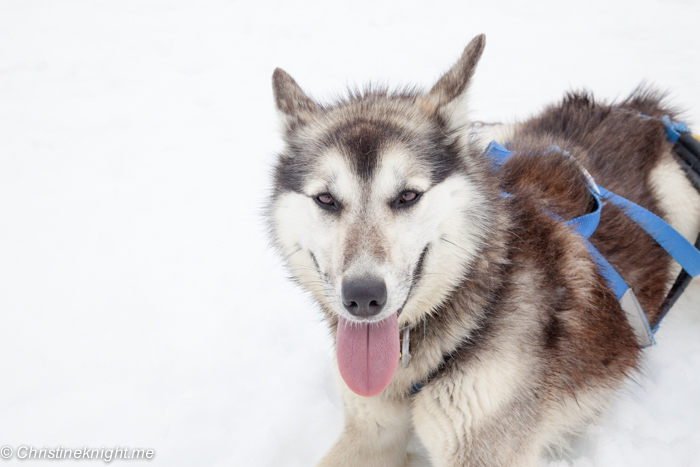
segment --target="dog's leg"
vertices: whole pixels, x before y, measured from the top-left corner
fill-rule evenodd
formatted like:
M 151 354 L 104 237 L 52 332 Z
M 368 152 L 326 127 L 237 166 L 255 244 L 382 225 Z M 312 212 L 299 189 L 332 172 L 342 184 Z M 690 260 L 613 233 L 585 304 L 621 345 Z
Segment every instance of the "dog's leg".
M 410 406 L 410 400 L 388 400 L 381 395 L 367 398 L 354 394 L 342 382 L 340 383 L 345 409 L 345 427 L 339 439 L 317 466 L 322 467 L 403 467 L 408 463 L 407 446 L 412 433 Z
M 557 403 L 545 395 L 549 392 L 547 377 L 548 362 L 542 360 L 539 348 L 533 339 L 537 332 L 539 308 L 527 300 L 527 290 L 535 290 L 535 275 L 528 273 L 518 274 L 516 282 L 523 289 L 513 294 L 521 300 L 518 313 L 506 313 L 502 318 L 491 322 L 489 343 L 464 354 L 451 362 L 438 377 L 429 383 L 413 398 L 413 422 L 416 432 L 429 454 L 434 467 L 536 467 L 544 450 L 553 444 L 559 443 L 562 432 L 579 426 L 581 420 L 589 418 L 595 411 L 590 409 L 599 399 L 581 400 L 582 393 L 577 393 L 581 406 L 574 402 L 568 405 L 578 409 L 562 411 L 565 395 L 559 394 Z M 512 316 L 518 316 L 516 325 L 513 321 Z
M 531 439 L 532 431 L 531 407 L 522 406 L 513 392 L 521 377 L 510 371 L 515 368 L 507 368 L 502 373 L 498 367 L 486 368 L 467 369 L 424 388 L 415 398 L 413 417 L 417 433 L 429 453 L 434 467 L 537 467 L 541 449 L 538 443 Z M 498 379 L 489 383 L 487 372 Z M 507 362 L 502 366 L 509 366 Z
M 580 431 L 597 416 L 608 401 L 614 397 L 616 385 L 621 382 L 612 380 L 600 387 L 582 388 L 568 392 L 559 392 L 547 375 L 548 366 L 555 363 L 541 358 L 537 345 L 532 345 L 535 332 L 528 330 L 529 325 L 535 325 L 536 321 L 527 319 L 521 314 L 517 324 L 493 333 L 490 347 L 478 350 L 459 363 L 449 366 L 441 376 L 427 384 L 413 399 L 413 422 L 416 433 L 430 455 L 433 467 L 537 467 L 542 455 L 548 450 L 560 451 L 566 447 L 569 436 Z M 531 286 L 524 274 L 519 278 L 525 288 Z M 522 307 L 524 313 L 536 307 Z

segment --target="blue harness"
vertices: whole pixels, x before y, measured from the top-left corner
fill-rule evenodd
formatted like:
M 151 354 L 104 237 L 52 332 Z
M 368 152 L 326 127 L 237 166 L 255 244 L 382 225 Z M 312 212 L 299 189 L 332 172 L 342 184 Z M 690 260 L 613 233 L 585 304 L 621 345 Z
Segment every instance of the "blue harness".
M 599 186 L 585 169 L 581 167 L 588 180 L 589 190 L 596 203 L 596 207 L 593 212 L 577 217 L 566 222 L 574 231 L 583 237 L 593 259 L 597 264 L 602 275 L 607 281 L 624 311 L 634 331 L 640 346 L 645 347 L 655 344 L 654 335 L 659 327 L 660 321 L 652 328 L 634 293 L 621 276 L 608 261 L 590 242 L 589 238 L 595 231 L 599 223 L 603 206 L 609 202 L 621 208 L 625 214 L 649 234 L 675 261 L 679 263 L 687 275 L 694 277 L 700 275 L 700 251 L 660 217 L 633 202 Z M 506 162 L 514 153 L 493 140 L 486 150 L 485 155 L 491 159 L 496 169 Z M 684 124 L 672 123 L 668 117 L 664 120 L 669 141 L 675 143 L 682 132 L 688 132 Z M 562 151 L 557 147 L 553 147 L 552 151 L 560 152 L 565 156 L 569 155 L 567 151 Z M 512 196 L 504 192 L 503 196 Z M 550 212 L 555 217 L 559 217 Z
M 689 283 L 691 279 L 700 275 L 700 234 L 694 245 L 689 242 L 664 220 L 646 209 L 596 184 L 588 172 L 574 160 L 588 180 L 588 188 L 596 203 L 594 211 L 567 221 L 550 212 L 551 216 L 564 222 L 583 238 L 593 259 L 599 267 L 601 274 L 607 281 L 626 315 L 640 346 L 647 347 L 655 344 L 654 335 L 657 331 L 662 320 Z M 655 325 L 651 326 L 633 291 L 605 257 L 590 243 L 589 238 L 595 231 L 599 223 L 602 210 L 606 203 L 611 203 L 617 206 L 631 219 L 651 236 L 683 269 L 673 285 L 661 309 Z M 700 138 L 689 132 L 685 124 L 671 121 L 668 116 L 658 120 L 664 122 L 668 139 L 674 146 L 674 152 L 680 165 L 685 171 L 694 187 L 700 192 Z M 503 164 L 515 153 L 494 141 L 487 147 L 485 155 L 491 159 L 495 170 Z M 403 366 L 407 367 L 410 360 L 409 347 L 410 327 L 404 331 L 403 344 Z M 439 373 L 439 369 L 425 380 L 412 385 L 412 394 L 416 394 Z M 554 146 L 550 151 L 560 153 L 564 156 L 570 156 L 568 152 Z M 502 193 L 502 197 L 512 197 L 507 193 Z M 643 118 L 655 118 L 643 115 L 637 115 Z

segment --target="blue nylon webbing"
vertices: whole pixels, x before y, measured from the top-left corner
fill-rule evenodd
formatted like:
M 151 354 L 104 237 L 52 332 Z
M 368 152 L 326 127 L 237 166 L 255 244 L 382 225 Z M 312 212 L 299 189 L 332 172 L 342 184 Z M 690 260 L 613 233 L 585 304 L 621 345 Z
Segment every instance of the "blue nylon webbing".
M 700 252 L 687 240 L 671 226 L 658 216 L 633 202 L 614 193 L 598 185 L 602 198 L 622 208 L 624 212 L 658 242 L 668 253 L 672 258 L 680 264 L 687 273 L 693 277 L 700 275 Z M 597 207 L 594 212 L 572 219 L 567 224 L 573 227 L 575 231 L 586 238 L 590 237 L 598 225 L 602 208 L 601 196 L 592 188 L 590 190 L 597 203 Z M 506 162 L 513 153 L 498 143 L 494 141 L 487 146 L 486 155 L 492 159 L 495 165 L 499 166 Z M 681 124 L 676 124 L 676 127 L 681 128 Z
M 593 212 L 574 218 L 567 222 L 567 225 L 571 226 L 574 230 L 585 238 L 589 238 L 595 231 L 600 221 L 603 203 L 600 194 L 596 191 L 597 185 L 595 188 L 589 185 L 589 190 L 596 201 L 596 208 Z
M 665 125 L 665 129 L 667 138 L 672 144 L 676 143 L 680 136 L 681 132 L 685 132 L 689 131 L 685 122 L 673 122 L 667 114 L 661 120 Z
M 584 237 L 587 246 L 592 258 L 599 267 L 601 273 L 608 283 L 613 291 L 618 301 L 621 300 L 625 293 L 630 289 L 622 277 L 599 251 L 594 247 L 589 238 L 595 231 L 600 221 L 602 211 L 603 203 L 601 195 L 597 190 L 599 186 L 589 186 L 589 190 L 596 202 L 596 209 L 592 212 L 569 220 L 566 224 L 572 227 L 574 231 Z
M 599 223 L 604 199 L 621 208 L 625 214 L 647 232 L 692 277 L 700 276 L 700 251 L 665 221 L 658 216 L 633 202 L 597 185 L 591 178 L 589 184 L 589 189 L 596 202 L 596 209 L 591 213 L 572 219 L 566 223 L 585 239 L 592 258 L 598 265 L 601 273 L 605 278 L 613 291 L 617 299 L 621 300 L 630 289 L 622 277 L 602 255 L 595 248 L 588 239 L 595 231 Z M 486 149 L 485 155 L 491 158 L 495 170 L 504 164 L 514 153 L 493 140 Z M 680 131 L 687 131 L 685 124 L 673 122 L 665 117 L 667 135 L 670 141 L 674 142 L 678 139 Z M 552 149 L 567 154 L 554 146 Z M 504 192 L 501 196 L 511 196 Z M 652 332 L 656 332 L 658 325 Z M 554 217 L 560 218 L 551 213 Z
M 497 168 L 504 164 L 512 155 L 514 152 L 507 149 L 494 140 L 488 146 L 485 151 L 485 155 L 491 159 L 494 166 Z
M 628 291 L 632 293 L 629 286 L 609 262 L 590 242 L 589 238 L 595 231 L 599 223 L 604 203 L 602 199 L 603 191 L 590 176 L 589 181 L 589 190 L 596 202 L 596 207 L 593 212 L 574 218 L 566 222 L 576 232 L 583 237 L 592 258 L 599 268 L 601 274 L 606 280 L 614 293 L 617 300 L 623 304 L 623 298 Z M 498 143 L 494 141 L 487 148 L 485 154 L 492 159 L 494 168 L 498 168 L 510 158 L 514 152 L 507 149 Z M 648 337 L 645 343 L 650 345 L 654 342 L 649 324 L 643 312 L 640 308 L 638 313 L 631 313 L 635 315 L 642 314 L 637 320 L 641 328 L 646 329 L 640 332 Z M 629 307 L 623 306 L 624 311 L 629 314 Z M 563 221 L 559 216 L 549 213 L 554 217 Z M 603 194 L 611 194 L 606 189 Z M 552 149 L 561 151 L 558 147 Z
M 618 301 L 619 301 L 629 288 L 629 287 L 621 276 L 595 247 L 594 247 L 587 238 L 586 242 L 590 253 L 593 259 L 599 266 L 601 274 L 607 281 L 614 293 Z
M 658 242 L 675 261 L 679 263 L 688 274 L 693 277 L 700 275 L 700 251 L 671 226 L 658 216 L 633 202 L 600 187 L 601 192 L 606 199 L 623 209 L 625 213 Z
M 599 223 L 603 205 L 603 198 L 622 208 L 626 215 L 635 222 L 657 241 L 683 268 L 692 277 L 700 276 L 700 251 L 662 219 L 644 208 L 596 184 L 591 176 L 589 180 L 589 189 L 596 202 L 596 209 L 591 213 L 569 220 L 566 224 L 583 237 L 592 259 L 598 265 L 601 275 L 605 278 L 622 307 L 630 318 L 628 290 L 636 305 L 638 327 L 631 323 L 636 334 L 643 346 L 655 344 L 653 336 L 659 328 L 660 321 L 653 330 L 630 288 L 621 276 L 600 252 L 590 243 L 589 238 L 595 231 Z M 491 141 L 484 154 L 492 160 L 493 168 L 496 169 L 505 163 L 514 153 L 495 141 Z M 681 132 L 688 131 L 686 124 L 671 121 L 667 115 L 662 120 L 666 127 L 667 138 L 672 143 L 676 143 Z M 418 393 L 426 382 L 419 382 L 412 387 L 413 394 Z M 568 153 L 555 146 L 550 149 L 568 156 Z M 510 193 L 501 192 L 501 197 L 512 197 Z M 554 217 L 563 221 L 560 217 L 553 213 L 548 213 Z M 641 114 L 641 117 L 652 118 Z M 643 341 L 645 333 L 647 340 Z

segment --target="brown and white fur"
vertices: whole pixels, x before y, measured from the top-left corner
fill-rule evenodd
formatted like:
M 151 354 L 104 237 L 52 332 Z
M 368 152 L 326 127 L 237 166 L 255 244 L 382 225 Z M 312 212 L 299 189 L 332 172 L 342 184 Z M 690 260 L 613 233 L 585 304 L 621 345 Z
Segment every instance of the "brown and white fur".
M 342 286 L 349 277 L 381 276 L 386 284 L 387 302 L 375 322 L 397 312 L 400 329 L 411 327 L 411 363 L 406 369 L 399 365 L 388 387 L 376 397 L 357 396 L 339 379 L 345 410 L 345 429 L 319 466 L 404 466 L 413 463 L 406 446 L 417 435 L 433 466 L 534 466 L 547 449 L 565 444 L 567 437 L 590 422 L 638 368 L 642 354 L 622 309 L 589 254 L 583 239 L 549 213 L 568 219 L 589 212 L 593 202 L 577 164 L 550 149 L 554 144 L 570 152 L 603 186 L 659 214 L 693 241 L 700 227 L 700 197 L 674 160 L 661 123 L 634 115 L 638 113 L 659 117 L 670 113 L 653 93 L 638 92 L 617 105 L 598 104 L 586 94 L 572 94 L 531 120 L 498 131 L 517 153 L 498 171 L 493 171 L 480 142 L 470 138 L 465 109 L 468 86 L 486 42 L 480 35 L 467 46 L 461 58 L 429 92 L 368 90 L 326 106 L 311 100 L 288 74 L 278 68 L 273 75 L 274 98 L 284 126 L 285 149 L 279 155 L 268 213 L 271 236 L 296 282 L 315 296 L 335 337 L 339 316 L 358 323 L 342 304 Z M 677 271 L 659 246 L 609 202 L 591 242 L 604 254 L 632 288 L 652 321 Z M 397 199 L 410 190 L 421 197 L 408 208 L 397 208 Z M 323 193 L 333 197 L 340 209 L 330 212 L 315 199 Z M 419 393 L 412 394 L 412 385 L 428 381 Z

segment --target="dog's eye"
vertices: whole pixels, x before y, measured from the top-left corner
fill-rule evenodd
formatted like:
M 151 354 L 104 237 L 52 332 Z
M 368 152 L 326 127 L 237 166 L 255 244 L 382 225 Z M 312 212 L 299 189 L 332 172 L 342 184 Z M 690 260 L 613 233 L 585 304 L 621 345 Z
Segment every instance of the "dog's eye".
M 401 195 L 401 201 L 405 203 L 411 202 L 415 200 L 418 196 L 416 192 L 411 191 L 407 191 Z
M 395 200 L 394 205 L 400 208 L 409 206 L 415 203 L 420 197 L 420 193 L 410 190 L 405 191 Z
M 323 193 L 315 197 L 314 199 L 319 206 L 327 210 L 335 211 L 339 209 L 339 205 L 331 195 L 327 193 Z
M 322 194 L 317 197 L 317 198 L 322 204 L 327 205 L 331 205 L 334 203 L 334 199 L 328 194 Z

